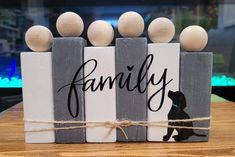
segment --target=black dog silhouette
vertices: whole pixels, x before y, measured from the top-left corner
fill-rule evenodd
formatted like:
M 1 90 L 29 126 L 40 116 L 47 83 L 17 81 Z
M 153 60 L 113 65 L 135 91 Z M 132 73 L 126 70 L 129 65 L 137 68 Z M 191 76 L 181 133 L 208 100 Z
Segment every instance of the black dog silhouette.
M 186 106 L 186 101 L 185 97 L 183 93 L 179 91 L 173 92 L 174 91 L 170 91 L 168 92 L 168 96 L 172 101 L 172 106 L 168 114 L 168 120 L 185 119 L 190 119 L 189 115 L 183 110 Z M 176 128 L 176 130 L 178 133 L 178 135 L 174 135 L 173 137 L 175 140 L 176 141 L 182 141 L 188 139 L 189 137 L 194 135 L 203 137 L 207 135 L 203 135 L 197 134 L 192 130 L 194 129 L 182 129 Z M 168 125 L 178 126 L 182 126 L 193 127 L 193 123 L 191 122 L 169 122 Z M 168 141 L 170 138 L 174 130 L 174 128 L 168 128 L 167 130 L 167 134 L 163 137 L 163 141 Z

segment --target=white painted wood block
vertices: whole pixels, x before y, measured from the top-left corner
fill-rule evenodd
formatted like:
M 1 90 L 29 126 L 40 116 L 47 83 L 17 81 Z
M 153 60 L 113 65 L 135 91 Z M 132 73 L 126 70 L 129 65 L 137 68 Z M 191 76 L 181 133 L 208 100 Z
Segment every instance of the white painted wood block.
M 24 120 L 34 120 L 53 121 L 54 119 L 53 107 L 52 80 L 51 57 L 51 52 L 25 52 L 21 54 L 21 65 L 23 84 L 23 96 Z M 54 131 L 47 131 L 43 132 L 25 132 L 25 139 L 26 143 L 54 143 L 55 139 Z M 25 130 L 29 130 L 48 129 L 55 127 L 53 124 L 47 124 L 35 123 L 25 122 Z
M 154 72 L 155 76 L 155 82 L 159 80 L 162 75 L 165 68 L 167 68 L 167 73 L 166 82 L 167 82 L 172 79 L 173 79 L 166 87 L 165 95 L 163 105 L 159 111 L 153 112 L 152 111 L 148 109 L 148 121 L 155 121 L 168 120 L 168 113 L 172 106 L 172 102 L 170 98 L 167 96 L 169 91 L 169 90 L 174 91 L 178 91 L 179 89 L 179 77 L 180 47 L 179 43 L 151 43 L 153 44 L 148 44 L 148 54 L 153 54 L 154 56 L 153 62 L 148 72 L 148 79 Z M 148 127 L 147 138 L 148 141 L 163 141 L 163 137 L 167 132 L 167 128 L 161 127 Z M 162 93 L 158 93 L 153 99 L 151 102 L 151 106 L 155 111 L 159 107 L 162 95 Z M 148 88 L 148 98 L 154 93 L 162 87 L 162 83 L 158 85 L 153 86 L 155 85 L 150 84 Z M 174 141 L 172 138 L 168 141 Z M 176 132 L 173 132 L 174 136 Z
M 90 89 L 85 92 L 85 109 L 86 121 L 99 122 L 112 121 L 116 121 L 116 93 L 115 82 L 110 90 L 109 87 L 109 79 L 103 88 L 102 92 L 99 87 L 95 92 Z M 104 80 L 109 76 L 114 79 L 115 75 L 115 48 L 111 46 L 109 47 L 85 47 L 84 52 L 84 63 L 90 59 L 95 59 L 97 62 L 97 67 L 91 75 L 84 80 L 86 81 L 95 78 L 95 87 L 99 82 L 102 75 Z M 86 128 L 86 138 L 87 142 L 116 142 L 116 129 L 113 129 L 109 135 L 110 128 L 104 127 L 96 127 L 94 128 Z M 94 67 L 94 62 L 90 63 L 85 66 L 84 76 L 91 72 Z

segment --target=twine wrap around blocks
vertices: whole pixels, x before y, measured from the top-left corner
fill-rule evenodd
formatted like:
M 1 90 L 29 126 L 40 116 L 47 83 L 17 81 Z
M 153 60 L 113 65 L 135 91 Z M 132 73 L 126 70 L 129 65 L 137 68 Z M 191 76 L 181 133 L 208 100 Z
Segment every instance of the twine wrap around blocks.
M 55 130 L 68 130 L 86 128 L 98 127 L 102 126 L 110 128 L 109 133 L 108 131 L 107 136 L 111 133 L 113 129 L 120 129 L 126 139 L 128 140 L 128 136 L 124 129 L 123 128 L 131 126 L 135 126 L 150 127 L 148 126 L 155 127 L 162 127 L 173 128 L 186 129 L 205 130 L 210 130 L 210 126 L 208 127 L 192 127 L 173 125 L 166 125 L 161 123 L 166 123 L 170 122 L 174 123 L 181 122 L 194 122 L 207 121 L 211 120 L 211 117 L 198 117 L 200 118 L 184 119 L 157 121 L 136 121 L 126 120 L 118 121 L 120 120 L 114 121 L 95 122 L 81 121 L 52 121 L 32 120 L 24 120 L 25 122 L 34 123 L 54 124 L 78 124 L 78 126 L 74 126 L 58 128 L 54 128 L 33 130 L 25 130 L 25 132 L 41 132 Z

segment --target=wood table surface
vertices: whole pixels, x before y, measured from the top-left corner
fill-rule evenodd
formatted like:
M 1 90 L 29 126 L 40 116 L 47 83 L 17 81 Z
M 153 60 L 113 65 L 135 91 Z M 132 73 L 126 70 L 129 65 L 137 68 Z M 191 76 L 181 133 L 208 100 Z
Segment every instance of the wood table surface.
M 187 143 L 152 143 L 148 142 L 140 143 L 123 143 L 101 144 L 25 144 L 24 140 L 23 121 L 23 117 L 22 104 L 19 104 L 8 110 L 0 114 L 0 157 L 4 156 L 8 157 L 9 156 L 19 157 L 24 156 L 34 156 L 32 157 L 41 156 L 47 156 L 51 157 L 58 156 L 66 157 L 79 156 L 149 156 L 162 156 L 160 157 L 168 156 L 166 157 L 178 156 L 183 157 L 188 156 L 192 157 L 207 156 L 227 156 L 235 156 L 235 103 L 227 102 L 223 103 L 212 103 L 212 118 L 210 138 L 209 142 Z

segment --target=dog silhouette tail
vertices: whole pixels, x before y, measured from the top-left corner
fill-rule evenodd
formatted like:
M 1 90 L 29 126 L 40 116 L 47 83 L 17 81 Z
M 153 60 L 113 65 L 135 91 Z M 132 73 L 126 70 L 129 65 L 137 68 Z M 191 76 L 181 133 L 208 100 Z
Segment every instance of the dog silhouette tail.
M 194 133 L 195 136 L 206 137 L 206 135 Z

